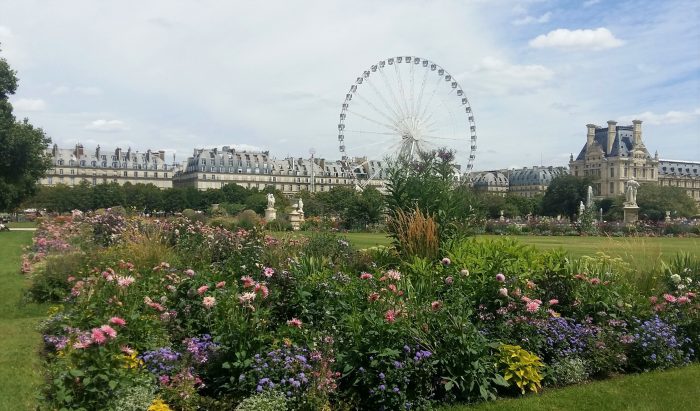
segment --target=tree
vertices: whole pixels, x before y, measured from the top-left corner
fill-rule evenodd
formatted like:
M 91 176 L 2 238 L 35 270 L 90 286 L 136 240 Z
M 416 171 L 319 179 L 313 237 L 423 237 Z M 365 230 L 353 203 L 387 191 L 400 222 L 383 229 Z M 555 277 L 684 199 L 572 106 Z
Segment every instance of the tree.
M 15 93 L 17 86 L 17 79 L 15 73 L 4 58 L 0 58 L 0 210 L 11 210 L 19 206 L 26 199 L 32 196 L 37 190 L 37 181 L 44 176 L 51 163 L 46 151 L 51 141 L 40 128 L 33 127 L 27 120 L 17 121 L 12 113 L 12 107 L 8 100 L 9 96 Z
M 637 199 L 637 203 L 640 208 L 639 212 L 642 219 L 657 220 L 664 220 L 666 211 L 670 211 L 672 217 L 690 217 L 694 215 L 698 212 L 697 207 L 694 200 L 687 195 L 686 190 L 680 187 L 664 186 L 653 184 L 643 184 L 638 188 Z
M 554 216 L 559 214 L 568 216 L 573 221 L 576 215 L 579 211 L 579 205 L 582 200 L 585 204 L 587 193 L 587 188 L 590 183 L 590 179 L 569 175 L 562 175 L 553 179 L 548 188 L 542 200 L 542 211 L 544 215 Z

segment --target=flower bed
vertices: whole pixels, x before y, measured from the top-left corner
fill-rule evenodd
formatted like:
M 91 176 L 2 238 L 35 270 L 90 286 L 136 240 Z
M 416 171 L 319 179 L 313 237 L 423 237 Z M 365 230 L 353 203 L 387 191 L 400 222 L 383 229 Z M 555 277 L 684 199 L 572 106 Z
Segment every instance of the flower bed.
M 570 261 L 560 251 L 543 252 L 506 240 L 491 242 L 459 241 L 449 245 L 437 261 L 397 254 L 386 247 L 362 252 L 354 250 L 342 239 L 323 233 L 304 241 L 274 239 L 255 229 L 234 232 L 181 219 L 162 221 L 111 215 L 108 210 L 105 215 L 73 217 L 43 222 L 21 269 L 37 284 L 51 284 L 53 292 L 31 292 L 33 298 L 57 302 L 43 325 L 47 380 L 44 398 L 46 408 L 143 410 L 192 409 L 424 409 L 440 403 L 472 402 L 516 395 L 625 372 L 634 372 L 681 365 L 696 360 L 700 342 L 700 306 L 695 296 L 700 286 L 700 261 L 695 257 L 677 258 L 670 265 L 666 285 L 654 295 L 643 295 L 607 260 Z

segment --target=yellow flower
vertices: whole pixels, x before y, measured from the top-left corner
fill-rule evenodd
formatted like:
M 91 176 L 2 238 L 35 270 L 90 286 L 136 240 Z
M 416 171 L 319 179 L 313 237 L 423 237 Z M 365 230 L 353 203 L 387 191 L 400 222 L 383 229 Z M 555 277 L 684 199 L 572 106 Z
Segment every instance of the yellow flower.
M 172 411 L 172 410 L 162 399 L 158 398 L 156 398 L 151 404 L 148 408 L 147 411 Z
M 122 355 L 121 357 L 125 364 L 124 363 L 124 368 L 131 369 L 137 368 L 143 365 L 143 361 L 136 356 L 139 354 L 135 351 L 129 355 Z
M 62 306 L 51 306 L 47 311 L 47 315 L 51 316 L 54 315 L 59 312 L 62 311 Z

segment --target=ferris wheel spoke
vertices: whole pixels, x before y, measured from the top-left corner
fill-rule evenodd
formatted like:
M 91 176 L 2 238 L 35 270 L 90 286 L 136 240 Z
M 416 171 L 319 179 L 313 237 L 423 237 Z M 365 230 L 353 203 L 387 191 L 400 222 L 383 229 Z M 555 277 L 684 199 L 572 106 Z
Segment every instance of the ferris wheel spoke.
M 423 118 L 426 114 L 432 102 L 435 95 L 436 95 L 438 88 L 439 90 L 439 85 L 442 79 L 442 77 L 438 76 L 438 78 L 433 89 L 431 94 L 425 106 L 418 117 Z
M 379 98 L 387 109 L 396 119 L 400 118 L 399 112 L 398 114 L 395 109 L 393 109 L 385 97 L 374 84 L 374 81 L 370 81 L 370 78 L 366 78 L 366 83 L 370 85 L 370 86 L 374 92 Z
M 410 64 L 410 98 L 409 102 L 410 104 L 410 108 L 409 112 L 411 116 L 411 118 L 415 118 L 414 111 L 415 106 L 414 95 L 414 64 Z
M 363 96 L 358 93 L 355 93 L 355 96 L 364 102 L 373 109 L 381 116 L 390 122 L 395 125 L 397 124 L 397 119 L 391 117 L 383 111 L 378 108 L 370 101 Z
M 372 134 L 379 135 L 400 136 L 400 134 L 395 132 L 379 132 L 375 131 L 355 130 L 350 130 L 346 129 L 345 132 L 348 133 L 348 132 L 353 133 Z
M 379 71 L 384 82 L 394 102 L 396 108 L 398 109 L 399 113 L 399 117 L 405 117 L 405 114 L 403 113 L 403 109 L 400 103 L 399 104 L 399 99 L 397 98 L 393 88 L 390 83 L 390 82 L 387 77 L 383 70 L 380 67 Z
M 347 112 L 362 118 L 377 125 L 381 126 L 388 129 L 393 130 L 398 133 L 399 131 L 395 126 L 384 123 L 381 122 L 364 115 L 348 109 Z
M 418 117 L 419 112 L 422 99 L 429 70 L 427 68 L 424 72 L 423 78 L 421 84 L 420 90 L 414 111 L 413 113 L 412 113 L 414 117 Z
M 420 140 L 427 139 L 445 140 L 454 141 L 465 141 L 465 139 L 456 138 L 450 137 L 444 137 L 432 135 L 422 135 Z
M 410 112 L 408 108 L 408 104 L 403 86 L 402 78 L 400 73 L 399 64 L 394 64 L 395 72 L 396 72 L 399 89 L 401 94 L 402 100 L 404 103 L 406 111 L 405 112 L 410 116 Z

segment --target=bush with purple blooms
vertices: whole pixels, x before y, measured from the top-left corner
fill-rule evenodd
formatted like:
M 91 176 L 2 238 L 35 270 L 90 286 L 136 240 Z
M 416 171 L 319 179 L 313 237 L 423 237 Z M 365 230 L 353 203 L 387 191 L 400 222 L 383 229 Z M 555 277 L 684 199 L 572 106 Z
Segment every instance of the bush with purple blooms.
M 593 345 L 600 328 L 594 325 L 590 321 L 578 323 L 574 320 L 561 317 L 553 317 L 537 322 L 537 332 L 542 338 L 543 343 L 538 353 L 542 356 L 545 361 L 549 361 L 561 359 L 569 357 L 586 357 Z
M 632 341 L 629 353 L 630 368 L 637 370 L 663 369 L 691 362 L 695 357 L 695 352 L 690 346 L 691 340 L 687 338 L 678 338 L 677 327 L 664 321 L 658 315 L 646 320 L 635 319 L 633 323 Z

